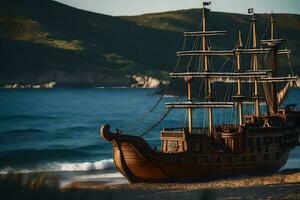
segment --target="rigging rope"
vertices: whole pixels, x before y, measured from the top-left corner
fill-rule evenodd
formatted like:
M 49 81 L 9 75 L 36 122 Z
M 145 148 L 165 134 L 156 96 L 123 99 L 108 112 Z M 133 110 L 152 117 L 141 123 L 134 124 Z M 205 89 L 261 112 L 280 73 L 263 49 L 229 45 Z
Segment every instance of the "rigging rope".
M 269 25 L 270 27 L 270 22 L 269 22 L 266 28 L 262 37 L 262 41 L 263 40 L 265 36 L 268 31 Z
M 170 112 L 172 108 L 168 108 L 165 113 L 163 113 L 159 120 L 153 123 L 150 127 L 146 129 L 147 130 L 143 132 L 140 136 L 141 137 L 145 136 L 147 134 L 161 123 L 161 121 L 163 121 L 167 116 Z M 179 95 L 176 100 L 176 101 L 180 100 L 180 95 Z M 184 85 L 183 90 L 185 86 L 185 82 Z
M 149 128 L 139 136 L 142 137 L 146 135 L 148 133 L 154 128 L 159 125 L 161 121 L 165 119 L 166 116 L 170 113 L 171 109 L 172 108 L 168 108 L 165 113 L 166 114 L 161 115 L 163 116 Z
M 147 118 L 147 116 L 155 110 L 160 103 L 163 98 L 163 94 L 161 94 L 160 97 L 153 107 L 147 112 L 144 114 L 139 118 L 132 123 L 126 128 L 122 131 L 127 132 L 131 131 L 135 128 L 135 124 L 136 125 L 142 121 L 146 118 Z
M 145 113 L 139 118 L 132 123 L 127 126 L 123 131 L 126 132 L 133 131 L 136 125 L 138 124 L 146 118 L 147 118 L 149 114 L 153 112 L 158 106 L 162 100 L 164 96 L 164 92 L 169 90 L 168 89 L 170 88 L 171 84 L 171 79 L 169 79 L 169 83 L 168 84 L 165 88 L 161 93 L 159 98 L 155 104 L 153 105 L 149 111 Z M 174 72 L 176 72 L 180 64 L 180 57 L 178 57 L 175 67 Z M 183 44 L 181 49 L 184 50 L 186 45 L 187 39 L 185 36 Z
M 292 74 L 293 77 L 294 75 L 294 73 L 293 68 L 291 64 L 291 61 L 290 54 L 287 54 L 288 62 L 289 67 Z M 288 49 L 288 45 L 286 40 L 285 43 L 286 49 Z

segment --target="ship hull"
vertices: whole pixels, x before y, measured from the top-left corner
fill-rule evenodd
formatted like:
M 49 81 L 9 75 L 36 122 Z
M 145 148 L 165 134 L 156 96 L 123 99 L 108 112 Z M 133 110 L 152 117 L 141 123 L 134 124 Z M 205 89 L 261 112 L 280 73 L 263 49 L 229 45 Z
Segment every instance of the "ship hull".
M 112 141 L 114 161 L 117 169 L 131 182 L 175 182 L 198 181 L 202 181 L 214 178 L 223 177 L 229 177 L 243 175 L 247 175 L 267 173 L 271 173 L 280 169 L 286 162 L 288 158 L 289 150 L 273 158 L 271 157 L 267 160 L 257 158 L 257 161 L 251 159 L 244 154 L 228 154 L 224 155 L 220 154 L 213 155 L 209 155 L 185 153 L 164 153 L 153 150 L 142 138 L 128 135 L 116 135 Z M 227 158 L 231 158 L 230 162 Z

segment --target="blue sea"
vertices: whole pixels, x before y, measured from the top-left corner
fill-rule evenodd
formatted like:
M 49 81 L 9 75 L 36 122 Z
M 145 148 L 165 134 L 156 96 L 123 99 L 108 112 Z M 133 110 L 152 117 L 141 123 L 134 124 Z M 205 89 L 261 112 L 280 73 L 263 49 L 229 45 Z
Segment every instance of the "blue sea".
M 154 127 L 160 119 L 164 117 L 166 113 L 164 102 L 176 101 L 178 97 L 154 95 L 157 91 L 153 89 L 109 88 L 91 88 L 79 89 L 64 88 L 60 89 L 0 89 L 0 174 L 11 172 L 25 173 L 38 172 L 57 173 L 61 178 L 62 185 L 75 181 L 83 181 L 94 180 L 112 183 L 119 183 L 126 182 L 125 178 L 115 169 L 112 157 L 112 145 L 99 138 L 99 127 L 103 124 L 110 124 L 112 130 L 117 128 L 126 133 L 136 135 L 140 135 L 148 131 L 144 137 L 151 146 L 160 147 L 160 131 L 162 127 L 181 127 L 185 125 L 185 110 L 172 111 L 158 126 Z M 291 153 L 288 162 L 283 168 L 300 168 L 300 148 L 296 147 Z M 229 122 L 235 117 L 233 111 L 215 111 L 216 121 Z M 291 89 L 284 103 L 300 103 L 300 89 Z M 202 126 L 206 124 L 205 111 L 197 111 L 195 118 L 195 125 Z M 252 108 L 246 110 L 250 112 Z

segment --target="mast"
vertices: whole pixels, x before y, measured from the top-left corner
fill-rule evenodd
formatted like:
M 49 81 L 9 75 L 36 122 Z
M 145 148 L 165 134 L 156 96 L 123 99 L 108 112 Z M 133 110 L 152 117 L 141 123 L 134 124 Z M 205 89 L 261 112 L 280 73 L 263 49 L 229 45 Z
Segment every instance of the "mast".
M 275 29 L 276 21 L 272 12 L 271 14 L 270 19 L 270 39 L 266 40 L 261 40 L 261 45 L 265 45 L 269 48 L 271 55 L 271 77 L 261 79 L 261 82 L 271 83 L 271 100 L 268 106 L 270 111 L 271 111 L 271 114 L 276 115 L 278 112 L 278 106 L 277 87 L 277 82 L 285 82 L 296 81 L 298 77 L 296 76 L 290 77 L 292 76 L 286 77 L 278 77 L 278 55 L 286 54 L 290 54 L 291 52 L 290 50 L 286 48 L 282 50 L 283 49 L 279 49 L 280 45 L 285 43 L 287 41 L 284 39 L 277 39 L 276 36 L 276 27 Z
M 175 72 L 168 74 L 173 78 L 183 78 L 187 83 L 187 102 L 179 102 L 166 103 L 166 107 L 171 108 L 182 108 L 188 110 L 188 130 L 191 134 L 193 130 L 193 109 L 207 109 L 208 113 L 208 133 L 211 137 L 213 130 L 213 108 L 219 108 L 234 107 L 236 104 L 239 118 L 239 124 L 243 125 L 243 104 L 245 97 L 242 93 L 242 86 L 243 82 L 254 82 L 255 115 L 260 116 L 259 101 L 259 94 L 258 87 L 260 82 L 280 82 L 294 79 L 297 77 L 270 77 L 270 72 L 273 70 L 262 70 L 258 69 L 258 55 L 264 55 L 273 52 L 273 56 L 282 55 L 292 53 L 287 49 L 275 49 L 271 46 L 267 48 L 257 48 L 256 22 L 256 18 L 253 14 L 251 21 L 251 28 L 253 40 L 252 48 L 243 48 L 241 34 L 239 31 L 238 43 L 234 50 L 213 50 L 209 48 L 206 40 L 208 37 L 221 36 L 226 35 L 226 31 L 207 31 L 205 6 L 210 5 L 210 2 L 203 2 L 202 23 L 201 30 L 192 32 L 184 32 L 184 37 L 201 37 L 201 44 L 200 49 L 184 50 L 177 52 L 177 57 L 188 57 L 199 56 L 203 61 L 203 70 L 199 72 L 188 69 L 187 72 Z M 227 83 L 229 80 L 237 83 L 236 96 L 233 96 L 233 102 L 214 102 L 212 92 L 212 84 L 219 81 Z M 235 56 L 237 61 L 235 72 L 225 72 L 221 71 L 215 72 L 210 68 L 209 58 L 213 56 Z M 206 94 L 204 102 L 195 102 L 192 93 L 192 83 L 194 78 L 201 79 L 205 79 L 205 90 Z M 250 54 L 252 61 L 251 70 L 242 70 L 241 54 Z M 261 45 L 267 45 L 270 43 L 280 43 L 285 41 L 283 40 L 278 39 L 274 40 L 261 40 Z M 277 66 L 276 57 L 273 62 L 274 70 Z M 251 14 L 253 10 L 250 9 Z
M 243 97 L 241 94 L 241 79 L 242 78 L 238 77 L 237 82 L 237 94 L 236 98 L 238 110 L 238 117 L 239 125 L 242 125 L 243 123 L 243 107 L 242 102 L 244 98 Z M 240 73 L 242 71 L 241 66 L 241 59 L 240 52 L 236 52 L 237 68 L 237 73 Z M 243 45 L 242 44 L 241 32 L 239 29 L 238 38 L 238 43 L 236 49 L 242 48 Z
M 190 135 L 192 133 L 193 125 L 193 109 L 194 108 L 190 107 L 188 109 L 188 121 L 189 131 Z M 188 85 L 188 102 L 192 102 L 192 93 L 191 86 L 192 78 L 188 77 L 190 78 L 186 78 L 188 79 L 186 80 Z
M 274 18 L 273 12 L 272 11 L 270 19 L 271 27 L 271 35 L 270 39 L 273 40 L 275 39 L 276 32 L 275 28 L 275 24 L 276 22 Z
M 274 43 L 271 47 L 272 47 L 272 52 L 271 50 L 272 58 L 272 77 L 276 77 L 278 76 L 277 71 L 277 55 L 278 45 Z M 271 114 L 275 114 L 278 112 L 278 108 L 277 101 L 278 103 L 277 95 L 277 91 L 276 82 L 272 82 L 271 85 L 272 103 L 273 113 Z M 273 13 L 271 13 L 270 21 L 271 25 L 271 40 L 274 40 L 275 34 L 275 23 L 276 21 L 274 19 Z
M 271 82 L 271 86 L 272 102 L 273 113 L 272 114 L 274 115 L 278 113 L 278 104 L 277 106 L 278 101 L 277 94 L 276 82 L 274 81 L 275 82 Z M 272 49 L 271 53 L 272 57 L 272 77 L 276 77 L 278 76 L 277 73 L 277 52 L 278 48 L 277 44 L 272 44 Z
M 206 30 L 206 21 L 205 8 L 203 3 L 202 21 L 202 31 L 204 34 L 202 38 L 202 50 L 204 53 L 207 49 L 206 38 L 205 34 Z M 211 102 L 212 100 L 212 87 L 211 78 L 209 77 L 207 77 L 206 82 L 206 98 L 208 102 Z M 208 119 L 209 125 L 208 129 L 210 137 L 212 135 L 213 119 L 213 114 L 211 106 L 209 109 L 208 107 Z M 210 72 L 208 60 L 208 56 L 209 55 L 205 54 L 203 59 L 204 65 L 204 72 Z
M 255 116 L 259 116 L 260 114 L 259 98 L 258 85 L 258 79 L 256 78 L 254 78 L 254 92 L 255 110 Z M 252 45 L 253 49 L 257 49 L 257 41 L 256 24 L 256 17 L 254 13 L 253 12 L 251 21 L 252 27 L 252 33 L 253 39 L 252 37 L 253 43 Z M 258 71 L 258 58 L 257 54 L 253 54 L 252 57 L 252 67 L 253 71 Z

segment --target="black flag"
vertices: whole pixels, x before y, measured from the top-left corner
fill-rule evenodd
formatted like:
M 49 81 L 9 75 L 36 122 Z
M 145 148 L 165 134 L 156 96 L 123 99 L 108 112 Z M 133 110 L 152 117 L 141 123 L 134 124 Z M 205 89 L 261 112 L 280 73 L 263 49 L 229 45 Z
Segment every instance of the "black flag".
M 203 2 L 203 6 L 210 6 L 211 4 L 211 2 Z
M 248 10 L 248 14 L 254 13 L 254 9 L 253 8 L 249 8 Z

